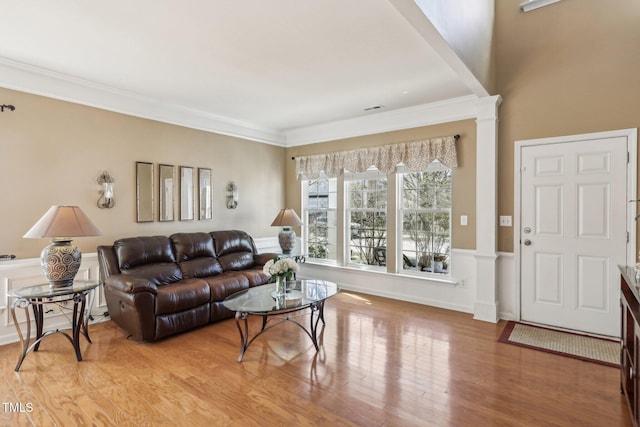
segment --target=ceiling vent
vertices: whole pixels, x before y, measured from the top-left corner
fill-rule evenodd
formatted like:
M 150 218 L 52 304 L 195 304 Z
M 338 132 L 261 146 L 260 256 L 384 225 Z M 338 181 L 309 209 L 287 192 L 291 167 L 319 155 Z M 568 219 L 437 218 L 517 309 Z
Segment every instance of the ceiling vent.
M 364 111 L 369 111 L 381 109 L 384 107 L 381 105 L 376 105 L 364 109 Z

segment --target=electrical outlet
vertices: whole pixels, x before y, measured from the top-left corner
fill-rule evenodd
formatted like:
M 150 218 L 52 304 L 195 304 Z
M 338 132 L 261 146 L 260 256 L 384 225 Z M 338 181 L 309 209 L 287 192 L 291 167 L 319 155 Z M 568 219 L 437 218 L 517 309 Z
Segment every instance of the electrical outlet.
M 502 227 L 511 227 L 512 225 L 512 217 L 510 216 L 500 216 L 499 219 L 499 225 Z
M 466 288 L 467 285 L 466 280 L 462 279 L 464 280 L 460 280 L 459 285 L 462 288 Z

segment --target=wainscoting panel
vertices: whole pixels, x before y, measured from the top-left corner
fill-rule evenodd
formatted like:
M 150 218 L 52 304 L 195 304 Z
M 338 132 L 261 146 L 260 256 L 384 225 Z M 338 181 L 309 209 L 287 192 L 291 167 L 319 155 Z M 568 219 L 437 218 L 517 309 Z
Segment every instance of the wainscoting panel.
M 342 290 L 364 293 L 469 313 L 473 313 L 477 290 L 475 250 L 467 250 L 453 249 L 451 254 L 452 260 L 452 276 L 447 280 L 441 279 L 419 278 L 407 275 L 388 274 L 384 272 L 373 272 L 356 268 L 331 266 L 324 264 L 308 262 L 302 265 L 300 275 L 304 277 L 316 277 L 337 282 Z M 496 261 L 498 314 L 501 319 L 516 320 L 516 312 L 515 287 L 517 283 L 514 277 L 513 253 L 499 253 Z
M 0 261 L 0 345 L 18 341 L 19 339 L 13 320 L 10 309 L 13 299 L 8 294 L 10 290 L 41 284 L 46 282 L 39 259 L 32 259 Z M 45 330 L 70 328 L 70 314 L 60 310 L 54 305 L 48 305 L 45 312 Z M 82 263 L 77 276 L 79 279 L 92 280 L 99 280 L 99 270 L 96 252 L 82 255 Z M 104 294 L 101 287 L 94 293 L 94 299 L 91 313 L 93 319 L 89 322 L 94 323 L 108 319 L 104 314 L 107 310 Z M 24 310 L 20 309 L 16 311 L 19 323 L 26 322 Z M 33 320 L 33 313 L 30 309 L 30 315 L 32 322 L 32 331 L 36 330 Z M 67 306 L 73 307 L 70 301 Z M 25 325 L 22 325 L 22 330 L 25 331 Z

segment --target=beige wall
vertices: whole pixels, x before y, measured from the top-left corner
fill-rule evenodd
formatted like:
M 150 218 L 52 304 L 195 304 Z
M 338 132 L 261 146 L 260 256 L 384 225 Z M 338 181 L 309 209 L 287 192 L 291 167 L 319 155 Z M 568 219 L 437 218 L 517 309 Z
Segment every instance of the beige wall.
M 514 142 L 520 140 L 639 127 L 640 122 L 640 3 L 636 0 L 567 0 L 527 13 L 519 12 L 518 1 L 496 0 L 495 52 L 496 56 L 496 93 L 504 98 L 499 113 L 499 215 L 514 215 Z M 513 229 L 499 227 L 499 250 L 513 252 Z
M 79 205 L 103 233 L 100 237 L 77 238 L 75 242 L 85 253 L 95 252 L 97 244 L 109 244 L 119 237 L 143 235 L 166 235 L 181 231 L 205 231 L 236 228 L 245 230 L 255 237 L 270 237 L 278 233 L 269 225 L 284 202 L 283 170 L 285 149 L 264 144 L 142 119 L 52 99 L 0 88 L 0 103 L 15 105 L 17 111 L 0 113 L 0 254 L 14 254 L 21 258 L 38 257 L 41 249 L 48 244 L 47 239 L 23 239 L 23 235 L 53 203 Z M 135 222 L 135 161 L 155 162 L 157 180 L 157 163 L 211 168 L 213 176 L 213 221 Z M 95 179 L 106 169 L 114 178 L 116 206 L 112 209 L 97 209 L 96 202 L 100 188 Z M 239 187 L 240 199 L 238 209 L 226 210 L 226 184 L 233 179 Z
M 286 202 L 288 207 L 293 207 L 300 215 L 301 201 L 301 191 L 300 182 L 296 179 L 295 164 L 291 157 L 329 152 L 333 152 L 435 137 L 460 134 L 462 138 L 457 142 L 458 160 L 459 166 L 454 173 L 453 189 L 454 205 L 452 210 L 453 220 L 453 236 L 452 247 L 460 249 L 475 249 L 475 212 L 476 204 L 475 189 L 476 163 L 476 127 L 475 120 L 466 120 L 436 125 L 396 131 L 332 141 L 328 142 L 289 148 L 286 153 Z M 459 215 L 468 215 L 468 226 L 460 226 Z

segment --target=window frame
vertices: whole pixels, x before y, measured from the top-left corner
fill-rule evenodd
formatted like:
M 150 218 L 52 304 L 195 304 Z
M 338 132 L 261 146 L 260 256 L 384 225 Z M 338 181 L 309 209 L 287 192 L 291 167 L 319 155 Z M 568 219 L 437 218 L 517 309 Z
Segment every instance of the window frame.
M 364 172 L 357 173 L 345 172 L 342 188 L 345 202 L 343 211 L 345 220 L 344 232 L 342 232 L 344 252 L 344 265 L 351 267 L 368 270 L 379 271 L 388 271 L 388 254 L 386 251 L 390 233 L 389 226 L 389 176 L 373 167 Z M 350 187 L 352 182 L 359 182 L 367 180 L 378 180 L 384 178 L 386 188 L 384 198 L 384 212 L 385 220 L 384 235 L 386 260 L 383 266 L 374 264 L 353 262 L 350 255 L 352 246 L 353 234 L 351 226 L 351 220 L 352 212 L 357 212 L 365 214 L 369 213 L 373 214 L 382 212 L 381 208 L 357 207 L 352 207 L 350 203 L 351 189 Z M 378 246 L 372 247 L 372 256 L 375 256 L 375 251 Z M 372 230 L 380 230 L 374 228 Z
M 301 210 L 304 216 L 303 220 L 302 245 L 308 263 L 338 267 L 354 268 L 374 272 L 408 276 L 434 281 L 449 281 L 452 277 L 452 270 L 451 260 L 453 252 L 452 242 L 453 234 L 453 184 L 455 169 L 451 169 L 444 166 L 439 162 L 435 161 L 430 164 L 424 172 L 435 167 L 451 170 L 451 206 L 447 209 L 449 218 L 448 265 L 447 273 L 436 273 L 405 269 L 403 263 L 402 239 L 403 225 L 402 193 L 405 173 L 409 173 L 402 165 L 398 166 L 394 172 L 387 174 L 374 169 L 373 174 L 385 176 L 387 181 L 386 210 L 386 266 L 381 266 L 355 263 L 351 262 L 349 254 L 351 228 L 349 223 L 350 211 L 348 200 L 348 183 L 351 177 L 358 174 L 344 172 L 334 178 L 329 178 L 321 174 L 320 179 L 335 180 L 336 196 L 336 207 L 330 209 L 335 211 L 336 225 L 335 231 L 336 243 L 336 254 L 335 259 L 323 258 L 310 258 L 308 250 L 309 223 L 308 218 L 308 183 L 315 180 L 305 180 L 301 185 Z M 389 245 L 395 246 L 393 253 L 388 251 Z M 366 174 L 371 171 L 361 173 Z
M 404 187 L 404 175 L 413 173 L 401 167 L 396 171 L 397 178 L 396 189 L 397 202 L 396 227 L 396 260 L 397 270 L 400 274 L 435 279 L 452 278 L 452 264 L 451 260 L 452 254 L 453 220 L 453 189 L 454 169 L 448 168 L 437 161 L 435 161 L 428 165 L 427 169 L 418 173 L 443 170 L 449 170 L 451 173 L 451 182 L 450 186 L 451 198 L 451 206 L 448 208 L 425 208 L 407 209 L 403 207 Z M 407 210 L 415 212 L 428 213 L 447 213 L 449 218 L 448 255 L 448 267 L 446 273 L 441 273 L 408 269 L 404 269 L 403 250 L 403 240 L 404 226 L 403 228 L 404 215 Z M 419 260 L 416 259 L 416 265 Z
M 307 180 L 301 185 L 302 195 L 302 204 L 301 211 L 303 215 L 302 238 L 302 252 L 304 253 L 306 261 L 311 261 L 315 263 L 331 265 L 340 265 L 340 241 L 339 230 L 340 218 L 339 199 L 340 195 L 339 188 L 339 182 L 337 178 L 329 178 L 324 175 L 316 179 Z M 309 248 L 309 234 L 311 229 L 310 225 L 309 216 L 310 211 L 322 211 L 317 208 L 312 209 L 308 207 L 309 195 L 309 182 L 327 179 L 329 189 L 327 194 L 328 204 L 327 208 L 321 210 L 327 212 L 327 217 L 329 212 L 335 212 L 336 221 L 335 232 L 335 258 L 318 258 L 312 257 Z M 331 199 L 331 180 L 335 180 L 336 208 L 329 207 Z M 330 229 L 328 226 L 327 231 Z

